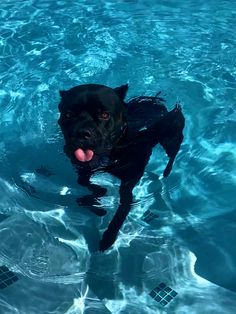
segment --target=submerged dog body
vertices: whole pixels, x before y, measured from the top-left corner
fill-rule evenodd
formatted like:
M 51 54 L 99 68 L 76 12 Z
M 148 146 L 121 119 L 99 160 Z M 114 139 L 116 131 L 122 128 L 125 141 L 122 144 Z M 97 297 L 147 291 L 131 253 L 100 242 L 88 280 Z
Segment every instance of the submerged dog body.
M 163 146 L 169 158 L 168 163 L 164 171 L 164 177 L 169 176 L 175 157 L 178 152 L 183 139 L 184 118 L 179 106 L 168 112 L 159 95 L 155 97 L 136 97 L 126 104 L 124 100 L 128 89 L 128 84 L 114 89 L 102 85 L 88 84 L 75 87 L 67 91 L 60 91 L 61 101 L 59 105 L 60 117 L 58 121 L 65 139 L 64 151 L 78 170 L 78 183 L 88 188 L 93 193 L 78 199 L 79 204 L 88 206 L 96 215 L 103 215 L 107 212 L 100 207 L 92 206 L 98 203 L 97 198 L 105 195 L 106 189 L 91 183 L 90 178 L 94 172 L 100 170 L 108 172 L 117 177 L 121 180 L 120 191 L 120 204 L 114 216 L 100 242 L 100 250 L 104 251 L 113 244 L 122 225 L 131 208 L 132 200 L 132 190 L 141 177 L 152 152 L 152 148 L 159 143 Z

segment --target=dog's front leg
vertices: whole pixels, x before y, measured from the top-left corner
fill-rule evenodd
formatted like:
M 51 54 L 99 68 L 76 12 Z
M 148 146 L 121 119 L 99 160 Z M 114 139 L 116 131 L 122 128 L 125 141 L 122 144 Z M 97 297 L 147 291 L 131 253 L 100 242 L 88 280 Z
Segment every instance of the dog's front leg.
M 107 229 L 103 234 L 102 238 L 100 242 L 100 251 L 104 251 L 110 247 L 115 241 L 117 237 L 118 233 L 124 222 L 131 208 L 133 196 L 132 198 L 132 191 L 136 184 L 139 180 L 142 177 L 140 176 L 133 179 L 127 181 L 121 181 L 121 184 L 119 192 L 120 192 L 120 204 L 114 216 Z
M 91 174 L 89 173 L 83 174 L 85 173 L 80 173 L 77 180 L 78 184 L 88 188 L 92 193 L 93 194 L 83 196 L 77 199 L 77 202 L 79 206 L 86 206 L 87 208 L 98 216 L 103 216 L 106 214 L 106 210 L 100 207 L 96 207 L 93 205 L 100 205 L 98 201 L 98 198 L 103 196 L 105 195 L 107 190 L 99 185 L 93 184 L 90 181 Z

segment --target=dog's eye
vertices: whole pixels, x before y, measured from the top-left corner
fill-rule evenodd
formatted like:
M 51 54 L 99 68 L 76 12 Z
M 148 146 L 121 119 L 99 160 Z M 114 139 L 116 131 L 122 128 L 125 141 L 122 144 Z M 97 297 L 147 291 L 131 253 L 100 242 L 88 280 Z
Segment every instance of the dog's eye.
M 108 112 L 102 112 L 99 114 L 99 118 L 103 120 L 107 120 L 111 117 L 110 116 Z

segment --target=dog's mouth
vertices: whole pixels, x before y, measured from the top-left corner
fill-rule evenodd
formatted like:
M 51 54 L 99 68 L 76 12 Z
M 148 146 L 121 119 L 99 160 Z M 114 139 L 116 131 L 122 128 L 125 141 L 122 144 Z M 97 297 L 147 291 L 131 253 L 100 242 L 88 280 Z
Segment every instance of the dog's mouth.
M 127 128 L 125 124 L 122 129 L 119 137 L 115 137 L 115 132 L 108 135 L 106 134 L 99 137 L 94 137 L 91 141 L 86 141 L 75 136 L 65 136 L 68 134 L 63 134 L 66 140 L 66 144 L 65 146 L 67 154 L 71 156 L 75 160 L 85 164 L 87 163 L 91 165 L 90 162 L 93 164 L 104 158 L 109 156 L 112 150 L 117 143 L 124 134 Z
M 87 162 L 91 161 L 94 155 L 94 151 L 90 149 L 85 149 L 79 148 L 75 150 L 74 154 L 76 159 L 81 162 Z

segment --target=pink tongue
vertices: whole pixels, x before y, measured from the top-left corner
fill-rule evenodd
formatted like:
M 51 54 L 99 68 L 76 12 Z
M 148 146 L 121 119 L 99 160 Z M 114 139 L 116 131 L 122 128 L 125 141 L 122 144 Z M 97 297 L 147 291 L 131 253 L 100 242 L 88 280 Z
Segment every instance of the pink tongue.
M 82 162 L 90 161 L 93 157 L 94 153 L 93 151 L 88 149 L 89 150 L 85 150 L 85 151 L 80 148 L 79 148 L 75 151 L 74 155 L 75 154 L 76 159 Z

